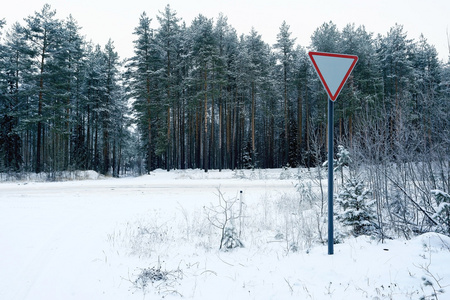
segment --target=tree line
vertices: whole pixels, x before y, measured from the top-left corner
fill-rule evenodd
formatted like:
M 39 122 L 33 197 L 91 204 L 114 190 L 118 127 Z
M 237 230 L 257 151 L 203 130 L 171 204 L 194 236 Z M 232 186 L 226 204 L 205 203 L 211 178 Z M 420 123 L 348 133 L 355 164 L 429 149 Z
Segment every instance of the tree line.
M 307 54 L 308 50 L 359 55 L 359 61 L 335 104 L 335 142 L 357 152 L 361 161 L 412 160 L 435 155 L 441 159 L 448 158 L 450 151 L 450 65 L 439 60 L 437 50 L 422 35 L 417 41 L 408 38 L 404 26 L 396 24 L 384 35 L 367 32 L 364 26 L 349 24 L 340 30 L 333 22 L 326 22 L 313 32 L 308 47 L 297 45 L 286 22 L 281 23 L 275 45 L 266 44 L 254 28 L 247 34 L 239 35 L 223 14 L 214 19 L 199 15 L 188 26 L 168 4 L 153 20 L 144 12 L 139 18 L 134 33 L 134 56 L 120 60 L 112 40 L 102 47 L 81 37 L 79 24 L 70 16 L 62 21 L 48 4 L 39 11 L 7 27 L 4 20 L 0 20 L 0 172 L 53 172 L 69 170 L 92 170 L 116 176 L 130 172 L 143 174 L 157 168 L 172 169 L 197 168 L 205 169 L 267 168 L 291 166 L 314 166 L 326 160 L 326 133 L 327 96 L 312 67 Z

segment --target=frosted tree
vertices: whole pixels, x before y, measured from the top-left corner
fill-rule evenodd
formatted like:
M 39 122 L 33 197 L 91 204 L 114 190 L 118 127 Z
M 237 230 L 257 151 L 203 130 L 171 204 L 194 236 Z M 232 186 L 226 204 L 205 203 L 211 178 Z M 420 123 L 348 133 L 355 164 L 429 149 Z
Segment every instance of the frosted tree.
M 86 148 L 83 142 L 81 146 L 82 149 L 72 149 L 72 146 L 78 145 L 74 142 L 80 142 L 84 138 L 83 133 L 83 117 L 81 105 L 84 101 L 83 88 L 85 69 L 85 42 L 80 33 L 81 28 L 76 20 L 70 15 L 66 20 L 62 22 L 63 35 L 64 37 L 61 42 L 61 47 L 54 57 L 57 61 L 58 74 L 55 77 L 59 90 L 56 97 L 60 99 L 59 105 L 55 106 L 55 115 L 59 115 L 59 126 L 61 134 L 55 137 L 61 139 L 61 146 L 57 149 L 60 154 L 61 160 L 59 163 L 61 169 L 68 169 L 79 158 L 71 156 L 75 152 L 81 152 Z M 78 136 L 75 134 L 78 129 Z
M 412 68 L 412 57 L 414 56 L 412 52 L 413 45 L 413 41 L 407 38 L 407 34 L 401 25 L 397 24 L 391 28 L 387 35 L 379 40 L 379 47 L 378 52 L 381 69 L 383 74 L 384 88 L 384 102 L 386 113 L 384 117 L 389 121 L 389 142 L 392 151 L 397 153 L 402 150 L 401 146 L 409 146 L 409 142 L 403 139 L 407 137 L 405 122 L 407 122 L 408 111 L 413 104 L 410 100 L 414 97 L 407 97 L 408 93 L 412 88 L 413 77 Z
M 437 221 L 441 226 L 441 231 L 447 235 L 450 235 L 450 195 L 440 190 L 433 190 L 430 192 L 434 195 L 437 206 L 436 212 L 433 217 L 433 219 Z
M 284 158 L 283 165 L 289 164 L 289 142 L 290 138 L 289 123 L 289 117 L 290 113 L 289 110 L 290 105 L 289 92 L 291 85 L 291 76 L 293 61 L 295 38 L 291 38 L 290 26 L 284 21 L 280 27 L 279 32 L 277 35 L 277 43 L 273 46 L 277 54 L 277 58 L 281 64 L 281 70 L 280 70 L 282 74 L 281 78 L 283 93 L 284 125 Z
M 340 49 L 341 34 L 337 27 L 335 23 L 331 22 L 324 23 L 319 27 L 315 30 L 311 36 L 311 46 L 317 51 L 330 52 L 339 53 Z
M 17 72 L 19 72 L 18 63 L 13 63 L 19 60 L 19 57 L 14 55 L 14 49 L 10 44 L 10 37 L 13 31 L 7 34 L 6 45 L 0 44 L 0 172 L 7 171 L 19 171 L 22 160 L 20 150 L 21 142 L 20 137 L 17 133 L 19 100 Z M 0 19 L 0 38 L 2 38 L 2 28 L 6 23 L 4 19 Z M 15 23 L 15 28 L 23 32 L 21 27 Z M 22 33 L 20 41 L 23 43 L 23 35 Z
M 48 128 L 48 121 L 52 114 L 51 108 L 53 104 L 48 100 L 57 93 L 54 77 L 57 73 L 55 71 L 54 56 L 60 49 L 60 43 L 62 39 L 61 22 L 55 18 L 56 11 L 51 9 L 51 5 L 45 4 L 41 11 L 25 19 L 26 25 L 24 28 L 27 39 L 28 47 L 28 52 L 30 59 L 33 63 L 31 69 L 35 70 L 33 77 L 29 79 L 34 85 L 31 91 L 30 102 L 33 112 L 36 125 L 35 164 L 35 172 L 40 173 L 44 165 L 45 157 L 48 156 L 48 152 L 43 152 L 49 148 L 44 146 L 45 138 L 44 134 L 51 130 Z
M 257 150 L 256 143 L 256 129 L 257 119 L 256 115 L 257 109 L 258 97 L 262 88 L 261 86 L 264 80 L 265 73 L 267 69 L 267 57 L 266 46 L 262 39 L 260 33 L 259 35 L 253 27 L 250 34 L 246 36 L 244 41 L 249 61 L 248 74 L 248 80 L 250 81 L 251 107 L 251 143 L 250 156 L 252 167 L 255 167 Z
M 213 95 L 211 91 L 213 88 L 213 81 L 212 76 L 214 73 L 214 63 L 217 59 L 218 55 L 217 48 L 217 41 L 214 35 L 213 19 L 210 19 L 200 14 L 193 21 L 190 30 L 192 40 L 193 76 L 194 80 L 191 82 L 201 88 L 197 90 L 194 100 L 194 107 L 200 111 L 202 115 L 202 129 L 200 133 L 200 143 L 199 152 L 201 156 L 199 160 L 202 168 L 207 172 L 209 168 L 210 158 L 210 147 L 212 142 L 210 130 L 212 126 L 212 119 Z M 211 115 L 208 113 L 211 109 Z
M 343 210 L 338 214 L 337 219 L 344 225 L 352 227 L 352 234 L 355 236 L 370 234 L 375 228 L 376 215 L 375 202 L 370 196 L 371 195 L 370 191 L 366 189 L 362 181 L 352 178 L 343 186 L 336 198 L 336 201 Z
M 340 171 L 342 184 L 344 184 L 344 177 L 343 175 L 345 166 L 349 166 L 352 162 L 352 160 L 349 152 L 344 146 L 340 145 L 338 145 L 337 161 L 336 159 L 334 162 L 334 171 Z
M 180 131 L 178 127 L 181 122 L 175 122 L 171 124 L 172 119 L 177 120 L 181 119 L 180 98 L 180 91 L 176 81 L 180 81 L 176 74 L 180 72 L 177 67 L 180 62 L 180 35 L 181 33 L 179 23 L 180 19 L 176 16 L 177 14 L 168 4 L 162 12 L 160 11 L 157 17 L 160 26 L 155 36 L 155 41 L 159 52 L 160 68 L 158 71 L 158 81 L 162 84 L 160 94 L 162 98 L 162 103 L 166 111 L 165 130 L 166 136 L 165 147 L 166 145 L 165 153 L 166 167 L 168 171 L 174 165 L 176 160 L 176 153 L 180 156 L 181 147 L 179 147 L 180 139 L 179 133 Z M 178 168 L 182 164 L 178 159 Z
M 140 133 L 141 145 L 141 150 L 146 162 L 145 168 L 148 173 L 154 168 L 156 141 L 156 128 L 158 124 L 157 120 L 161 109 L 160 108 L 158 88 L 157 72 L 160 68 L 159 62 L 159 58 L 153 30 L 150 26 L 151 18 L 150 19 L 145 12 L 141 14 L 138 25 L 133 33 L 136 38 L 134 41 L 134 56 L 130 58 L 127 65 L 128 69 L 130 96 L 134 99 L 133 110 L 137 117 L 137 125 Z
M 231 114 L 229 97 L 227 97 L 231 91 L 228 88 L 230 81 L 230 76 L 233 72 L 231 66 L 235 59 L 238 41 L 236 32 L 228 23 L 227 17 L 220 13 L 214 29 L 214 34 L 217 39 L 217 47 L 218 55 L 215 64 L 215 78 L 217 83 L 218 101 L 218 127 L 219 134 L 217 135 L 218 141 L 217 149 L 216 153 L 213 153 L 213 159 L 217 157 L 218 167 L 220 169 L 227 165 L 227 156 L 231 151 L 231 147 L 226 147 L 228 142 L 226 132 L 230 128 L 226 126 L 227 116 Z

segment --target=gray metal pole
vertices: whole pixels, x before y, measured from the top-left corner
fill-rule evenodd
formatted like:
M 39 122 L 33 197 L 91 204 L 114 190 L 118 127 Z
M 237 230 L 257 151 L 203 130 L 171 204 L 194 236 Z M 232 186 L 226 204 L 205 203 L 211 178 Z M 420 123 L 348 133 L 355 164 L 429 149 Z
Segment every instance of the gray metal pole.
M 334 103 L 329 97 L 328 102 L 328 254 L 331 255 L 334 253 L 334 246 L 333 223 L 333 164 L 333 137 L 334 113 L 333 106 L 334 108 Z

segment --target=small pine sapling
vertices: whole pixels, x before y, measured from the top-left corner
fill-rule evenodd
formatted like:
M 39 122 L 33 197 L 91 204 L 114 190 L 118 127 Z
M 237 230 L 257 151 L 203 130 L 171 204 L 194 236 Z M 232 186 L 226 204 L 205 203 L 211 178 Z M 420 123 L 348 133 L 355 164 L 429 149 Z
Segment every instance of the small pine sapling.
M 224 251 L 228 251 L 238 247 L 244 247 L 243 243 L 240 240 L 240 236 L 243 229 L 241 226 L 239 234 L 236 231 L 235 220 L 240 220 L 240 225 L 242 226 L 242 202 L 241 203 L 238 214 L 235 213 L 234 208 L 236 203 L 238 203 L 237 199 L 226 200 L 222 192 L 218 189 L 219 202 L 219 206 L 208 207 L 204 207 L 207 217 L 211 225 L 221 230 L 221 240 L 219 249 Z M 241 194 L 240 201 L 242 201 L 242 195 Z
M 340 145 L 338 145 L 338 150 L 337 157 L 338 159 L 334 161 L 334 171 L 340 171 L 341 175 L 341 181 L 343 185 L 344 183 L 344 168 L 345 166 L 349 167 L 352 162 L 352 160 L 349 152 L 344 146 Z
M 439 223 L 441 228 L 439 231 L 449 236 L 450 236 L 450 195 L 440 190 L 433 190 L 430 192 L 434 195 L 437 206 L 436 211 L 437 212 L 433 215 L 433 219 Z
M 353 178 L 352 178 L 345 183 L 342 189 L 336 197 L 336 201 L 343 210 L 338 214 L 337 219 L 344 225 L 352 227 L 352 232 L 353 236 L 368 235 L 377 227 L 375 226 L 376 216 L 375 201 L 370 198 L 370 191 L 365 188 L 363 182 Z
M 244 247 L 243 243 L 239 240 L 238 235 L 235 230 L 234 227 L 226 227 L 221 241 L 221 245 L 220 249 L 227 251 L 231 250 L 235 248 L 240 248 Z

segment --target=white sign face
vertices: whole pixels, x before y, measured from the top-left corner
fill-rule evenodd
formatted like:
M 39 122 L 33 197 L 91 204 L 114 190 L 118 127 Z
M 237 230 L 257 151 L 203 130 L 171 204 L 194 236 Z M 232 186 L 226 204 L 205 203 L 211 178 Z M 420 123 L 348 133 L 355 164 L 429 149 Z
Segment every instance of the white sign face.
M 357 62 L 358 57 L 353 55 L 337 54 L 318 52 L 309 52 L 309 56 L 320 79 L 331 100 L 335 101 L 345 83 Z

